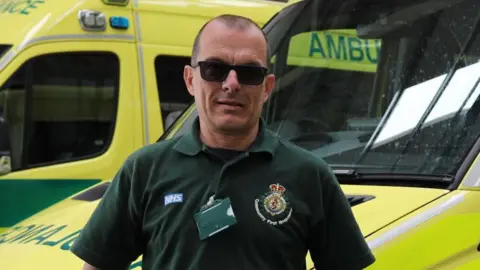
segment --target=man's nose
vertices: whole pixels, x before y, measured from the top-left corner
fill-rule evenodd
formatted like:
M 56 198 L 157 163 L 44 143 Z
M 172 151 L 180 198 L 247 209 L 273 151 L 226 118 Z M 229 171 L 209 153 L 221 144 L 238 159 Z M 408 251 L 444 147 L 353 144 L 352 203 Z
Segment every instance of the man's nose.
M 224 91 L 235 91 L 239 89 L 239 84 L 237 74 L 234 70 L 230 70 L 230 71 L 222 86 Z

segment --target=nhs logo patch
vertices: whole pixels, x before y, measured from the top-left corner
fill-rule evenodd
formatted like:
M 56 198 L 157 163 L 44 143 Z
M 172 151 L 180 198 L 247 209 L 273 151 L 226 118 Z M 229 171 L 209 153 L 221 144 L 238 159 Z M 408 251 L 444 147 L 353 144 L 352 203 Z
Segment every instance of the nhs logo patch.
M 164 200 L 164 205 L 166 205 L 174 203 L 179 203 L 183 202 L 183 193 L 173 193 L 175 194 L 171 194 L 165 195 Z

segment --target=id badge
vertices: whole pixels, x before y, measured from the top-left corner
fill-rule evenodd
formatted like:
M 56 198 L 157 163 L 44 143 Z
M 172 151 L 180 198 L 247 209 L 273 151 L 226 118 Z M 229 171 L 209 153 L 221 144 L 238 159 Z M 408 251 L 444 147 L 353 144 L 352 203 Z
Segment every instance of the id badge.
M 194 216 L 197 226 L 199 233 L 200 239 L 203 240 L 212 236 L 228 228 L 233 225 L 237 222 L 231 206 L 231 202 L 229 198 L 224 199 L 212 201 L 214 202 L 206 208 L 202 208 L 199 212 L 197 212 Z

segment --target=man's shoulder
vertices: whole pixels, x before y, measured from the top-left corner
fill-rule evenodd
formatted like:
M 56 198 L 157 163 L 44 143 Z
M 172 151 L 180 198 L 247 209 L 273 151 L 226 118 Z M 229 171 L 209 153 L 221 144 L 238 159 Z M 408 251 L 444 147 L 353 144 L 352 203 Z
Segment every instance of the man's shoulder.
M 153 161 L 158 161 L 163 159 L 173 151 L 174 145 L 180 140 L 182 136 L 180 136 L 175 138 L 164 140 L 159 141 L 155 143 L 144 146 L 138 149 L 129 155 L 126 161 L 126 163 L 130 164 L 134 163 L 141 164 L 150 163 Z

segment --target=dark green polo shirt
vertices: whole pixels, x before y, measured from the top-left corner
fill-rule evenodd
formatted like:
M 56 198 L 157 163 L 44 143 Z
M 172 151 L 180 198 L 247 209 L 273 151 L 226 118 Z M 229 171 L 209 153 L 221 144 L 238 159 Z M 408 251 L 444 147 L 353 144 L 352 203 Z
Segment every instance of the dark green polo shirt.
M 102 269 L 127 269 L 129 264 L 143 254 L 143 269 L 202 269 L 292 270 L 305 269 L 306 254 L 309 249 L 317 269 L 361 269 L 375 261 L 357 225 L 348 202 L 335 177 L 324 162 L 313 154 L 279 138 L 265 128 L 265 123 L 261 121 L 259 136 L 248 152 L 231 154 L 228 150 L 219 156 L 217 151 L 208 150 L 199 140 L 197 119 L 190 133 L 145 147 L 137 151 L 128 158 L 112 182 L 102 200 L 72 247 L 72 252 L 89 263 Z M 237 224 L 204 240 L 200 240 L 194 215 L 214 192 L 217 198 L 230 198 Z

